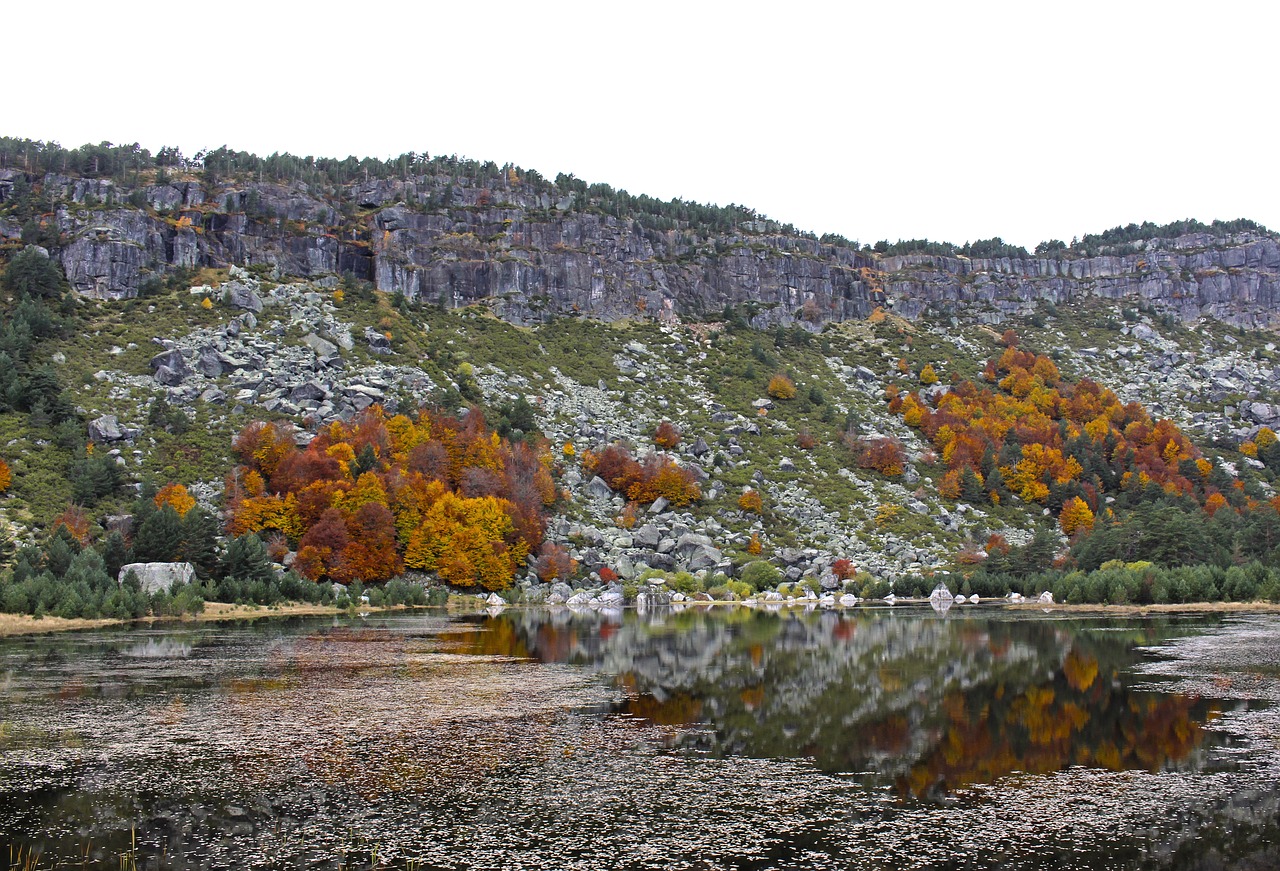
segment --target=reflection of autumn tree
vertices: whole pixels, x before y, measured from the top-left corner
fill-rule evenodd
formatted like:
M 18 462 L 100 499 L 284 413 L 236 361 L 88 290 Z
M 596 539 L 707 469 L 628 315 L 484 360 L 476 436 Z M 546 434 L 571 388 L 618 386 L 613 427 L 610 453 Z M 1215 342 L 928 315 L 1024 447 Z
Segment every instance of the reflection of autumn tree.
M 920 797 L 990 782 L 1018 771 L 1044 775 L 1076 764 L 1116 770 L 1135 769 L 1153 771 L 1187 758 L 1202 742 L 1201 721 L 1212 714 L 1195 698 L 1167 695 L 1138 695 L 1126 691 L 1110 692 L 1096 681 L 1100 665 L 1094 656 L 1073 649 L 1065 659 L 1062 671 L 1050 682 L 1030 686 L 1020 691 L 1000 686 L 986 704 L 974 706 L 958 693 L 949 694 L 942 704 L 943 717 L 936 747 L 897 781 L 900 795 Z
M 896 785 L 902 797 L 933 797 L 1021 772 L 1050 773 L 1072 765 L 1150 770 L 1186 761 L 1203 740 L 1200 724 L 1213 713 L 1197 699 L 1131 692 L 1119 677 L 1133 646 L 1152 642 L 1152 628 L 1096 634 L 1089 626 L 971 619 L 941 623 L 917 620 L 895 621 L 868 615 L 776 615 L 748 612 L 712 616 L 693 609 L 656 624 L 628 621 L 605 624 L 589 613 L 556 620 L 535 612 L 507 613 L 484 621 L 462 648 L 475 653 L 530 656 L 545 662 L 568 662 L 615 671 L 626 700 L 617 710 L 670 726 L 697 722 L 702 726 L 674 739 L 760 757 L 811 756 L 823 771 L 870 771 Z M 672 653 L 697 647 L 700 655 L 687 659 Z M 961 662 L 964 691 L 954 675 Z

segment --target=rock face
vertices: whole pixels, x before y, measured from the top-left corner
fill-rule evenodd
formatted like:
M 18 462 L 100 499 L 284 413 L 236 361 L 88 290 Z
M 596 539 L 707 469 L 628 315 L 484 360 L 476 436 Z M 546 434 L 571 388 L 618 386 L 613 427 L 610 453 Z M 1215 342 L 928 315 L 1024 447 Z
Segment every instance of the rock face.
M 171 590 L 174 585 L 191 583 L 195 578 L 195 568 L 189 563 L 172 563 L 155 562 L 151 563 L 135 563 L 122 566 L 118 576 L 118 582 L 123 583 L 127 575 L 132 572 L 136 575 L 144 592 L 149 593 Z
M 1203 316 L 1250 328 L 1275 328 L 1280 325 L 1280 244 L 1274 239 L 1244 233 L 1222 238 L 1198 232 L 1176 238 L 1135 243 L 1132 254 L 1073 259 L 973 259 L 916 255 L 885 257 L 880 262 L 887 301 L 902 315 L 912 320 L 931 307 L 945 315 L 985 310 L 991 322 L 999 322 L 1006 313 L 1034 310 L 1036 302 L 1066 303 L 1085 296 L 1148 301 L 1176 314 L 1186 322 Z
M 28 184 L 42 183 L 56 203 L 56 226 L 67 243 L 55 252 L 76 291 L 97 298 L 133 298 L 148 277 L 184 267 L 267 264 L 283 276 L 314 278 L 348 272 L 416 300 L 453 307 L 482 302 L 513 323 L 533 324 L 557 315 L 583 315 L 609 320 L 642 316 L 666 320 L 706 317 L 735 304 L 758 327 L 799 325 L 816 331 L 824 322 L 864 318 L 883 305 L 912 320 L 929 310 L 994 323 L 1047 301 L 1058 304 L 1086 296 L 1146 301 L 1188 320 L 1205 316 L 1248 327 L 1280 326 L 1280 246 L 1274 238 L 1248 233 L 1225 236 L 1199 234 L 1137 243 L 1118 255 L 1082 258 L 975 259 L 916 255 L 884 257 L 786 232 L 764 222 L 746 221 L 709 234 L 682 229 L 656 229 L 637 220 L 576 207 L 574 195 L 552 195 L 524 181 L 488 180 L 488 187 L 444 175 L 364 181 L 333 190 L 269 183 L 207 189 L 192 181 L 124 191 L 109 181 L 51 176 L 26 178 Z M 139 195 L 163 217 L 133 207 L 79 208 L 92 196 L 99 202 L 138 202 Z M 256 313 L 263 302 L 231 282 L 230 303 Z M 355 222 L 342 220 L 336 205 L 355 203 L 370 212 Z

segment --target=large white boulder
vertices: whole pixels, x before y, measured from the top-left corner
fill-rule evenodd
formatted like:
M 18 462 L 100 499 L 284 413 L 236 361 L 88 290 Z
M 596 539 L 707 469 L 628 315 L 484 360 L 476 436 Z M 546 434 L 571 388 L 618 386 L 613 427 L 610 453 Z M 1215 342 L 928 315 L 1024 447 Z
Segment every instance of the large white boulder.
M 127 564 L 121 567 L 117 581 L 121 583 L 131 571 L 137 576 L 143 591 L 150 594 L 160 591 L 169 592 L 175 584 L 191 584 L 196 578 L 194 566 L 186 562 L 151 562 Z

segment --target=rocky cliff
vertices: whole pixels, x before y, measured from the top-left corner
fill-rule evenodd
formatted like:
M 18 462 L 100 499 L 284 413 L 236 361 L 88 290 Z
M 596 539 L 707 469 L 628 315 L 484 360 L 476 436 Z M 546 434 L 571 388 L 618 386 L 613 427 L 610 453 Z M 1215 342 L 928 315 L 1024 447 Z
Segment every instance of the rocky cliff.
M 449 308 L 483 302 L 512 323 L 533 324 L 561 314 L 612 320 L 632 317 L 697 320 L 738 305 L 757 327 L 862 319 L 883 305 L 912 320 L 927 313 L 985 323 L 1089 296 L 1148 303 L 1188 321 L 1205 316 L 1244 327 L 1280 327 L 1280 243 L 1265 234 L 1196 234 L 1133 243 L 1131 253 L 1092 257 L 974 259 L 915 255 L 880 257 L 847 245 L 828 244 L 757 220 L 710 229 L 685 222 L 648 220 L 581 192 L 523 179 L 515 171 L 480 180 L 441 174 L 330 185 L 252 181 L 202 183 L 192 175 L 161 183 L 127 184 L 51 173 L 38 176 L 0 169 L 0 205 L 22 188 L 39 191 L 48 210 L 41 218 L 72 285 L 81 294 L 101 298 L 132 298 L 150 277 L 184 267 L 271 264 L 286 276 L 305 278 L 349 272 L 386 290 Z M 25 235 L 17 220 L 0 219 L 0 240 L 18 241 Z

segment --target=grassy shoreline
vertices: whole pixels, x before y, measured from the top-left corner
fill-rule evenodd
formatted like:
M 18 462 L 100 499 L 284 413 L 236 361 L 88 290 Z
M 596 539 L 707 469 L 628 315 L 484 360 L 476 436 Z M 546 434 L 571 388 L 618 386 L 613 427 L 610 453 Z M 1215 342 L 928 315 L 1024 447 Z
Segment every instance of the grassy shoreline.
M 30 615 L 5 613 L 0 613 L 0 638 L 70 631 L 78 631 L 130 625 L 179 624 L 205 623 L 283 617 L 318 616 L 334 616 L 356 613 L 351 609 L 340 609 L 335 606 L 293 602 L 275 606 L 247 606 L 216 602 L 206 603 L 203 613 L 178 617 L 146 617 L 133 620 L 109 619 L 68 619 L 46 616 L 38 620 Z M 408 610 L 405 605 L 374 608 L 363 606 L 361 613 L 381 613 Z
M 201 614 L 178 617 L 147 617 L 134 620 L 106 619 L 69 619 L 47 616 L 38 620 L 29 615 L 0 613 L 0 638 L 74 631 L 82 631 L 129 625 L 180 624 L 207 623 L 287 617 L 334 616 L 356 613 L 353 609 L 340 609 L 334 606 L 294 602 L 276 606 L 249 606 L 210 602 Z M 1046 605 L 1036 602 L 1008 603 L 1003 600 L 990 600 L 983 603 L 997 602 L 1015 610 L 1051 611 L 1109 616 L 1145 616 L 1180 613 L 1193 614 L 1234 613 L 1280 613 L 1280 603 L 1261 601 L 1131 605 L 1057 603 Z M 377 608 L 363 607 L 359 613 L 383 613 L 423 609 L 397 605 Z M 741 604 L 724 602 L 707 603 L 699 602 L 691 605 Z M 926 600 L 909 600 L 918 604 Z M 506 607 L 530 607 L 518 605 Z

